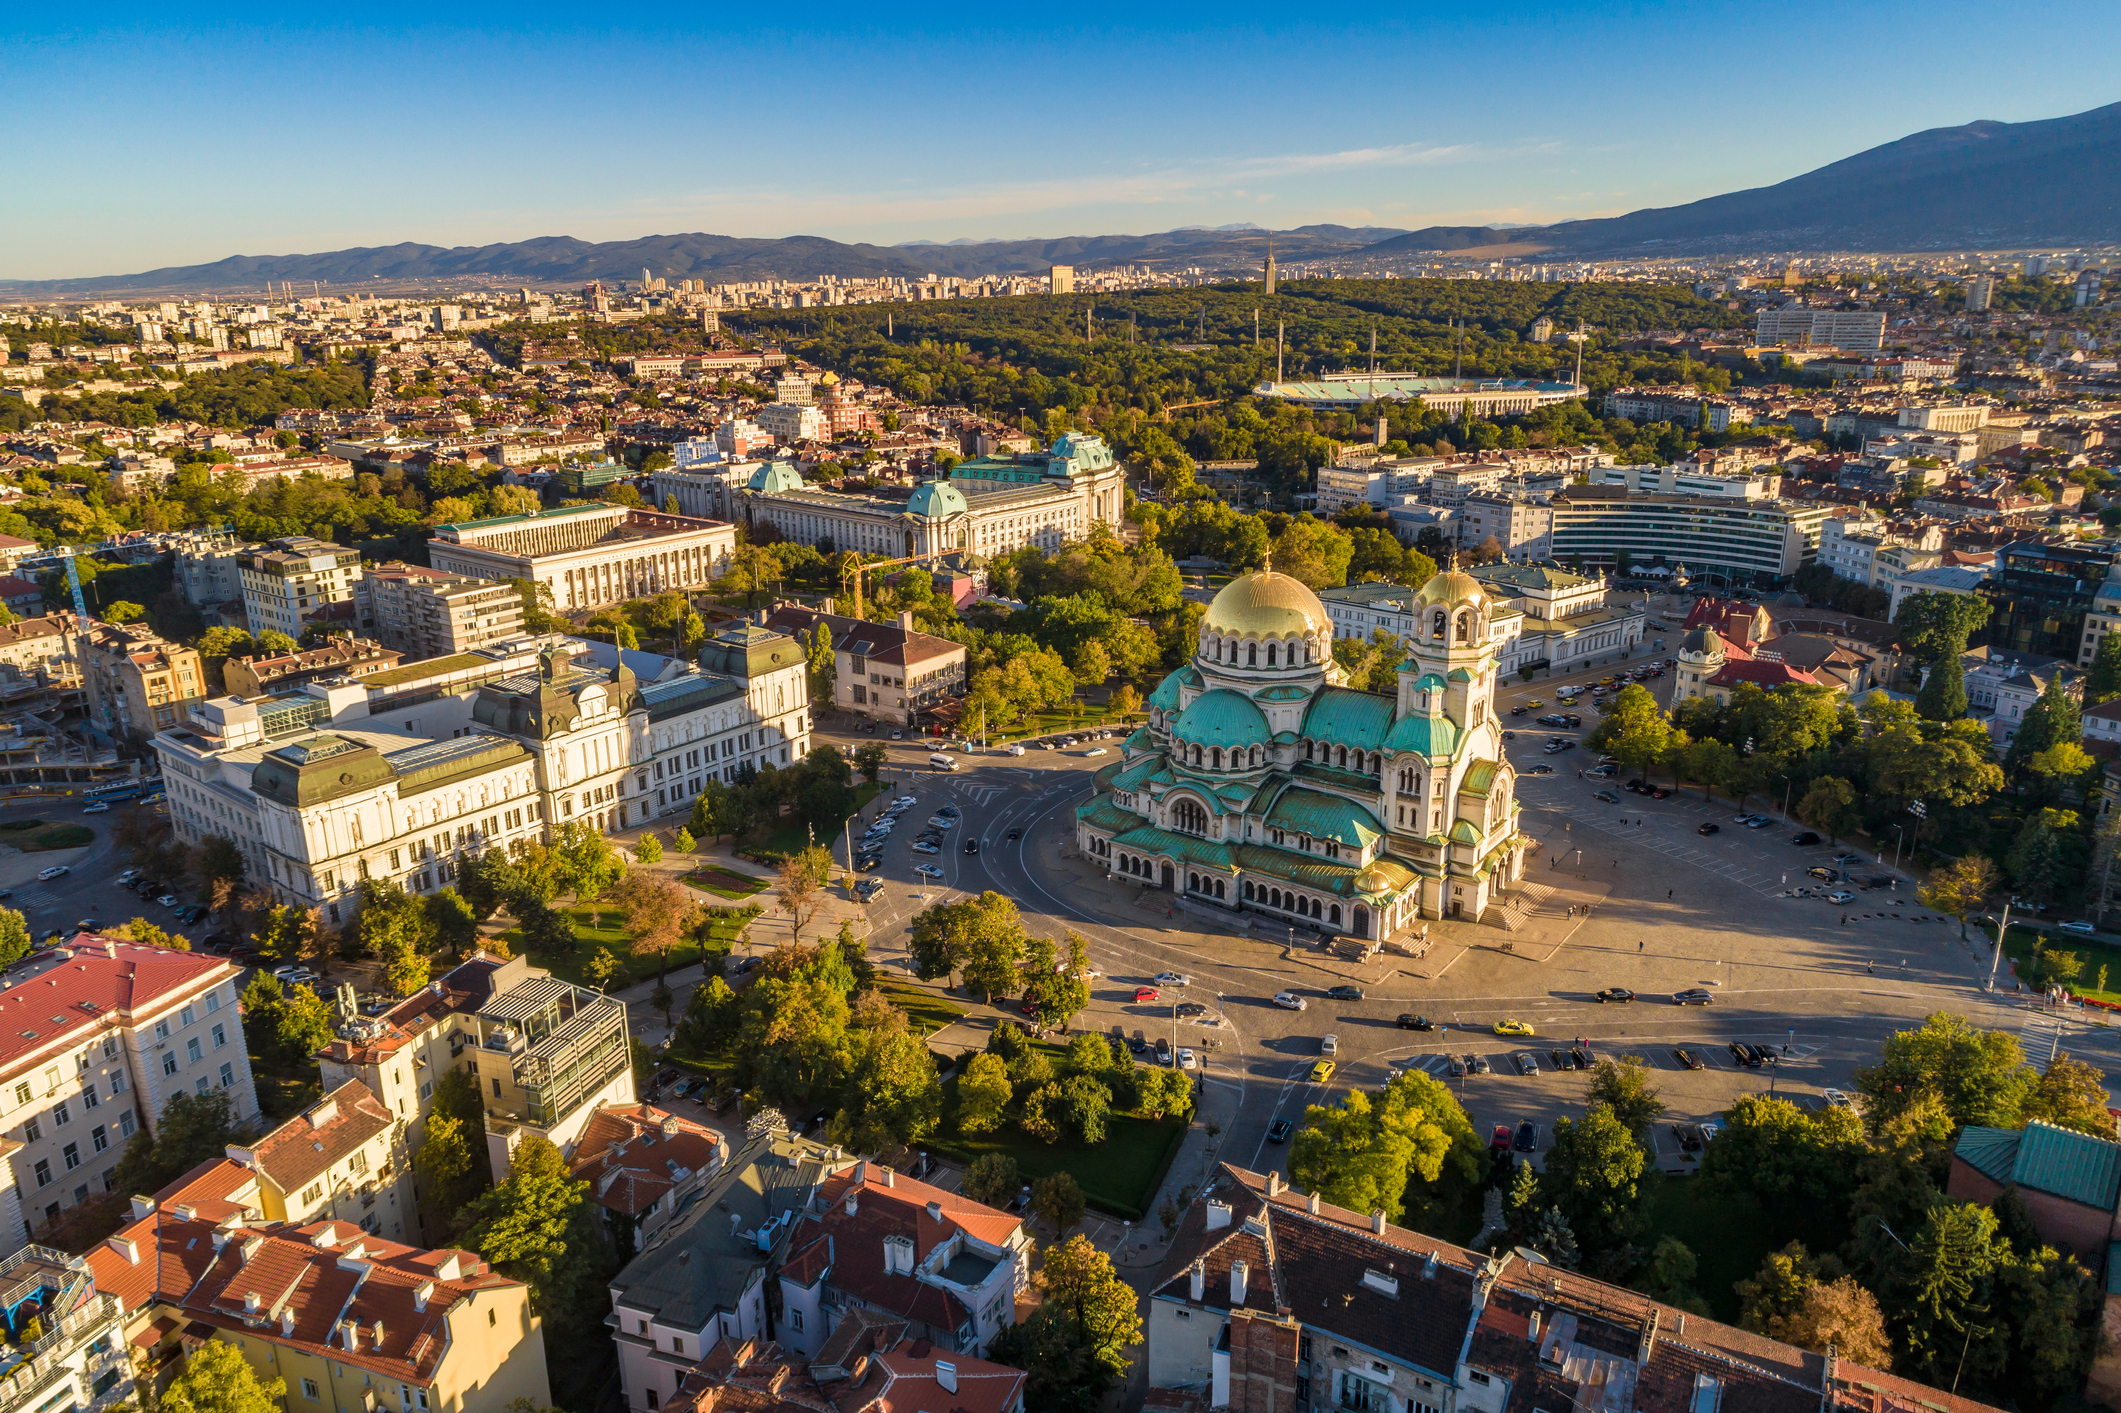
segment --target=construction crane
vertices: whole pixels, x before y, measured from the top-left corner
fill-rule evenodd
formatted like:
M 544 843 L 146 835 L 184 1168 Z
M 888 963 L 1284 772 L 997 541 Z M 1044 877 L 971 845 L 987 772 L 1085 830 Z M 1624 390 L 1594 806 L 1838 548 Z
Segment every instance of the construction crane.
M 851 585 L 853 601 L 853 617 L 860 620 L 864 615 L 863 578 L 872 571 L 934 561 L 942 557 L 943 551 L 933 551 L 906 557 L 861 563 L 850 562 L 854 552 L 849 551 L 849 560 L 842 562 L 841 579 L 843 587 Z
M 64 560 L 67 578 L 77 618 L 77 632 L 87 632 L 89 617 L 76 560 L 77 551 L 71 546 L 59 546 L 52 552 Z M 91 692 L 91 696 L 97 697 L 106 732 L 115 737 L 116 727 L 108 702 L 102 700 L 100 694 Z

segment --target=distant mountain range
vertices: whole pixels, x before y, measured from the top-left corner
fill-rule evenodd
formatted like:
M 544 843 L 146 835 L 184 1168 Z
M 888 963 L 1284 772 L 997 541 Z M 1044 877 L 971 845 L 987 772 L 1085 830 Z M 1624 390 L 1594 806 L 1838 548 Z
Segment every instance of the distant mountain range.
M 1349 257 L 1399 258 L 1429 251 L 1507 250 L 1567 257 L 1823 250 L 1938 250 L 2104 244 L 2121 240 L 2121 102 L 2069 117 L 2013 124 L 1987 121 L 1917 133 L 1772 186 L 1614 217 L 1537 226 L 1443 226 L 1418 229 L 1309 225 L 1272 233 L 1276 258 L 1285 264 Z M 165 268 L 128 275 L 41 281 L 0 281 L 0 293 L 43 298 L 153 290 L 261 289 L 267 281 L 326 282 L 342 293 L 348 285 L 488 276 L 535 285 L 638 280 L 643 269 L 663 278 L 732 282 L 764 279 L 1041 273 L 1051 264 L 1197 266 L 1212 272 L 1257 266 L 1266 254 L 1268 231 L 1243 224 L 1149 234 L 875 246 L 801 236 L 770 240 L 687 233 L 594 244 L 564 236 L 452 249 L 414 243 L 293 256 L 234 256 L 211 264 Z

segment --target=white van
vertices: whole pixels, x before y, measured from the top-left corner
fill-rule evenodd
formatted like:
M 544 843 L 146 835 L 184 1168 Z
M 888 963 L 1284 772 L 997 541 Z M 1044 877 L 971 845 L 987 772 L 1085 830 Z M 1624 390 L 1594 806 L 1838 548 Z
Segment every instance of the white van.
M 954 771 L 958 769 L 958 763 L 954 758 L 946 754 L 936 753 L 929 756 L 929 764 L 935 769 L 945 771 Z

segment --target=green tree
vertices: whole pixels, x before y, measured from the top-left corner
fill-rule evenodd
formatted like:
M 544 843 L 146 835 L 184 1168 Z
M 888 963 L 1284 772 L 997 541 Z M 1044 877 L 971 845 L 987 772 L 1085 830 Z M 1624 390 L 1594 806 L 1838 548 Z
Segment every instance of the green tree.
M 423 901 L 386 880 L 368 879 L 361 883 L 362 905 L 355 924 L 359 955 L 379 957 L 385 979 L 398 996 L 408 996 L 426 986 L 431 979 L 430 948 L 427 913 Z
M 527 1283 L 536 1306 L 561 1330 L 585 1330 L 601 1318 L 598 1297 L 608 1259 L 602 1228 L 586 1198 L 588 1183 L 572 1180 L 565 1161 L 547 1140 L 529 1136 L 516 1147 L 507 1179 L 479 1196 L 467 1211 L 465 1242 L 504 1274 Z
M 1018 1193 L 1021 1181 L 1019 1169 L 1014 1159 L 1006 1153 L 995 1152 L 981 1155 L 968 1165 L 961 1187 L 965 1195 L 975 1201 L 993 1207 L 1005 1207 Z
M 722 976 L 714 975 L 695 988 L 688 999 L 686 1012 L 673 1031 L 672 1046 L 681 1053 L 701 1057 L 725 1054 L 742 1020 L 738 998 Z
M 1943 868 L 1934 870 L 1917 892 L 1917 900 L 1924 905 L 1957 919 L 1962 940 L 1967 936 L 1966 927 L 1967 917 L 1981 908 L 1998 886 L 2000 875 L 1992 862 L 1980 854 L 1966 854 Z
M 2006 752 L 2004 763 L 2005 773 L 2014 781 L 2023 779 L 2029 759 L 2064 743 L 2075 744 L 2082 736 L 2081 712 L 2075 697 L 2065 684 L 2061 672 L 2056 672 L 2038 698 L 2025 712 Z
M 1382 1209 L 1392 1221 L 1404 1215 L 1404 1198 L 1412 1178 L 1434 1183 L 1449 1161 L 1463 1179 L 1474 1178 L 1476 1143 L 1468 1117 L 1446 1088 L 1423 1071 L 1407 1071 L 1393 1078 L 1374 1105 L 1366 1091 L 1349 1091 L 1338 1106 L 1310 1106 L 1290 1149 L 1290 1178 L 1340 1206 L 1365 1213 Z
M 33 942 L 24 914 L 13 909 L 0 908 L 0 967 L 6 967 L 30 952 Z
M 288 1394 L 283 1378 L 260 1380 L 252 1366 L 235 1345 L 224 1340 L 207 1340 L 189 1353 L 182 1369 L 156 1400 L 161 1413 L 278 1413 Z
M 1829 834 L 1831 842 L 1838 844 L 1838 836 L 1852 827 L 1859 818 L 1854 787 L 1847 780 L 1828 776 L 1815 780 L 1798 801 L 1796 812 L 1800 820 L 1814 829 L 1823 830 Z
M 2102 637 L 2084 683 L 2082 701 L 2089 706 L 2097 706 L 2121 695 L 2121 635 L 2109 633 Z
M 1968 701 L 1965 685 L 1963 660 L 1958 652 L 1945 653 L 1929 667 L 1916 698 L 1916 709 L 1927 720 L 1943 722 L 1961 719 L 1967 715 Z
M 1807 1114 L 1785 1099 L 1756 1094 L 1742 1095 L 1725 1113 L 1718 1138 L 1703 1151 L 1698 1181 L 1721 1200 L 1737 1208 L 1748 1198 L 1757 1203 L 1773 1228 L 1783 1229 L 1804 1219 L 1831 1220 L 1846 1209 L 1859 1176 L 1858 1159 L 1862 1151 L 1861 1124 L 1848 1109 L 1834 1107 L 1818 1114 Z
M 1605 1105 L 1632 1134 L 1643 1135 L 1666 1110 L 1661 1098 L 1651 1085 L 1649 1067 L 1639 1056 L 1628 1055 L 1618 1060 L 1600 1059 L 1594 1066 L 1588 1094 L 1590 1103 Z
M 2026 1122 L 2037 1120 L 2109 1140 L 2117 1138 L 2115 1119 L 2109 1108 L 2103 1071 L 2067 1054 L 2058 1054 L 2049 1064 L 2023 1106 L 2022 1115 Z
M 466 899 L 454 888 L 445 888 L 426 897 L 424 903 L 426 933 L 434 941 L 449 948 L 452 959 L 461 959 L 465 952 L 476 945 L 478 937 L 478 921 Z
M 1576 1238 L 1594 1253 L 1611 1250 L 1630 1240 L 1638 1224 L 1637 1201 L 1638 1182 L 1647 1164 L 1647 1155 L 1630 1130 L 1608 1106 L 1592 1103 L 1581 1120 L 1558 1119 L 1542 1177 L 1542 1189 L 1551 1204 L 1562 1212 Z
M 934 1061 L 924 1040 L 903 1029 L 895 1032 L 871 1031 L 860 1033 L 853 1043 L 844 1104 L 836 1124 L 859 1151 L 873 1151 L 893 1143 L 915 1144 L 935 1132 L 941 1117 L 941 1088 Z
M 1128 1351 L 1142 1339 L 1136 1294 L 1119 1278 L 1105 1254 L 1079 1234 L 1046 1248 L 1035 1280 L 1043 1299 L 1027 1318 L 996 1335 L 988 1357 L 1027 1372 L 1026 1405 L 1057 1413 L 1090 1413 L 1130 1365 Z
M 1925 665 L 1934 664 L 1945 657 L 1955 657 L 1962 653 L 1972 633 L 1985 624 L 1991 614 L 1991 602 L 1980 596 L 1922 591 L 1905 596 L 1893 620 L 1903 647 Z
M 1673 743 L 1673 729 L 1670 722 L 1647 689 L 1638 684 L 1627 687 L 1611 700 L 1606 716 L 1593 731 L 1587 742 L 1590 748 L 1611 753 L 1632 771 L 1645 772 L 1665 756 Z
M 874 783 L 888 760 L 888 748 L 883 742 L 871 741 L 857 747 L 853 757 L 853 763 L 867 781 Z
M 151 1136 L 145 1127 L 132 1138 L 113 1174 L 119 1190 L 128 1193 L 152 1193 L 201 1164 L 224 1157 L 226 1146 L 241 1139 L 242 1130 L 233 1116 L 230 1091 L 212 1087 L 204 1093 L 176 1092 L 166 1102 Z
M 634 850 L 636 860 L 643 864 L 652 864 L 660 861 L 663 856 L 662 846 L 658 838 L 652 833 L 645 833 L 639 838 Z
M 292 905 L 281 905 L 269 909 L 255 937 L 256 946 L 264 956 L 275 962 L 293 963 L 308 955 L 315 940 L 316 917 L 312 912 Z
M 1081 1223 L 1085 1212 L 1084 1196 L 1074 1177 L 1065 1170 L 1050 1175 L 1033 1184 L 1030 1209 L 1055 1227 L 1056 1238 L 1064 1238 L 1070 1230 Z
M 594 901 L 625 876 L 626 868 L 610 841 L 585 820 L 575 820 L 564 825 L 553 848 L 563 885 L 580 903 Z
M 959 1132 L 969 1136 L 989 1132 L 1000 1126 L 1013 1094 L 1006 1061 L 996 1054 L 980 1053 L 972 1056 L 957 1083 Z
M 438 1218 L 430 1223 L 436 1238 L 441 1240 L 450 1217 L 463 1209 L 477 1193 L 471 1182 L 474 1166 L 470 1142 L 463 1122 L 452 1114 L 436 1110 L 427 1119 L 421 1144 L 413 1163 L 421 1179 L 428 1212 Z
M 690 854 L 697 848 L 697 841 L 688 829 L 681 826 L 676 833 L 672 846 L 681 854 Z
M 2024 1108 L 2038 1079 L 2026 1066 L 2017 1038 L 2008 1032 L 1979 1029 L 1960 1016 L 1941 1012 L 1929 1015 L 1919 1029 L 1898 1031 L 1884 1040 L 1880 1064 L 1856 1071 L 1854 1085 L 1865 1098 L 1864 1119 L 1871 1132 L 1878 1133 L 1927 1097 L 1937 1100 L 1952 1126 L 2022 1127 Z
M 2019 891 L 2030 895 L 2037 901 L 2046 902 L 2072 879 L 2081 876 L 2086 849 L 2078 815 L 2073 811 L 2044 807 L 2021 827 L 2005 860 Z
M 1908 1267 L 1895 1306 L 1900 1344 L 1906 1353 L 1905 1368 L 1930 1383 L 1986 1385 L 2001 1372 L 2007 1357 L 2007 1337 L 1993 1310 L 1993 1280 L 1999 1256 L 1994 1213 L 1973 1204 L 1941 1203 L 1931 1210 L 1928 1220 L 1912 1241 Z

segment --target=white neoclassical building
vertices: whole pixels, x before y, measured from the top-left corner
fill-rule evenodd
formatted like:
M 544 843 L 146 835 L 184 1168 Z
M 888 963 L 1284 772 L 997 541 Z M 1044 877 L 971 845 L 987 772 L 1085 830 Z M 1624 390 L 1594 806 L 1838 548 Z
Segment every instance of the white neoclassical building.
M 1518 831 L 1513 771 L 1503 754 L 1492 700 L 1498 671 L 1488 592 L 1464 572 L 1441 573 L 1420 589 L 1413 607 L 1420 621 L 1394 695 L 1348 689 L 1330 653 L 1335 626 L 1317 596 L 1296 579 L 1267 570 L 1240 576 L 1218 594 L 1201 624 L 1199 650 L 1192 663 L 1170 674 L 1149 698 L 1150 722 L 1125 743 L 1122 760 L 1099 774 L 1099 792 L 1077 812 L 1079 846 L 1115 874 L 1234 911 L 1256 912 L 1358 937 L 1387 940 L 1420 917 L 1477 918 L 1522 876 L 1528 839 Z

